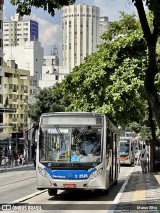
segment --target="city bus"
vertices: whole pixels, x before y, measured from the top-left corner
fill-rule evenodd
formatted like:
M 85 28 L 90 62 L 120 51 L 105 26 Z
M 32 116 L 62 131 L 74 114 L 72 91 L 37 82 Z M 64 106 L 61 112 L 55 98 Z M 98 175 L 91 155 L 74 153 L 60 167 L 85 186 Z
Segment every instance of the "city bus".
M 103 194 L 109 194 L 109 187 L 113 184 L 117 184 L 117 180 L 119 175 L 120 169 L 119 144 L 119 129 L 104 115 L 100 113 L 80 112 L 55 112 L 53 113 L 46 113 L 41 115 L 39 125 L 37 146 L 36 155 L 36 163 L 37 185 L 38 190 L 48 189 L 48 194 L 51 196 L 56 195 L 58 190 L 91 190 L 93 191 L 98 190 Z
M 134 145 L 133 141 L 131 137 L 120 137 L 120 164 L 124 164 L 131 165 L 134 163 L 134 157 L 135 159 L 134 153 L 135 155 Z

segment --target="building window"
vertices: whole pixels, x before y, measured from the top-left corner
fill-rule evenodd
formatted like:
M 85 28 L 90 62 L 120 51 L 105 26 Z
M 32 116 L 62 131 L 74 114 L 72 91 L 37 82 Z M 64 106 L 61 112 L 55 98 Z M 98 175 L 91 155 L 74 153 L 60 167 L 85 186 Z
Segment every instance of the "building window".
M 55 80 L 58 80 L 59 78 L 59 76 L 57 74 L 55 77 Z
M 12 89 L 12 84 L 9 84 L 9 89 Z
M 55 63 L 55 59 L 52 59 L 52 65 L 56 64 Z

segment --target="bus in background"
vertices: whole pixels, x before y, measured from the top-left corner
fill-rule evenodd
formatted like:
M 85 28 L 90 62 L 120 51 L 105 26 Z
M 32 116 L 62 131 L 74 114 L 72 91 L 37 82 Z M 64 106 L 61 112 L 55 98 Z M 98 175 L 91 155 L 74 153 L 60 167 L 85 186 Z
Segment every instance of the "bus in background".
M 134 146 L 133 141 L 131 137 L 120 137 L 120 164 L 124 164 L 131 165 L 134 163 Z
M 104 115 L 100 113 L 80 112 L 57 112 L 53 113 L 46 113 L 41 115 L 39 126 L 36 157 L 37 190 L 47 189 L 50 196 L 56 195 L 58 189 L 65 190 L 99 190 L 104 194 L 108 194 L 110 185 L 111 186 L 114 182 L 116 185 L 120 170 L 119 145 L 119 129 L 111 123 L 111 121 Z

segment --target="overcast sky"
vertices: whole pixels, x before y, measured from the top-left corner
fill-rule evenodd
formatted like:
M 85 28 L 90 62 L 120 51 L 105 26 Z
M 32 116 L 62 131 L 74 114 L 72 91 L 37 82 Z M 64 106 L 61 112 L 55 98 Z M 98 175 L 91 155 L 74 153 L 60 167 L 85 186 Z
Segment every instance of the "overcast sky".
M 61 12 L 57 10 L 55 16 L 53 17 L 46 12 L 45 12 L 41 9 L 37 9 L 33 8 L 32 11 L 31 18 L 39 22 L 39 40 L 41 43 L 42 47 L 44 47 L 44 51 L 45 55 L 50 55 L 51 48 L 52 48 L 55 44 L 60 52 L 61 44 Z M 87 4 L 88 5 L 92 5 L 96 6 L 100 8 L 100 16 L 107 16 L 109 17 L 109 21 L 115 21 L 119 19 L 119 11 L 123 11 L 130 14 L 136 11 L 134 6 L 131 2 L 131 0 L 76 0 L 76 4 L 83 3 Z M 12 6 L 11 7 L 10 0 L 5 0 L 4 3 L 4 20 L 10 20 L 10 17 L 14 15 L 16 10 L 16 7 Z

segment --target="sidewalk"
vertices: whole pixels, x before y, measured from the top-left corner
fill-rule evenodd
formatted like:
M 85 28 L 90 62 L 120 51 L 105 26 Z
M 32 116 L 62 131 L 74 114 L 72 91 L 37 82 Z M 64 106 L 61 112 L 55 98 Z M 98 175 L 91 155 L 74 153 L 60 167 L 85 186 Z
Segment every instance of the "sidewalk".
M 19 164 L 21 165 L 12 165 L 4 166 L 0 166 L 0 172 L 7 171 L 9 170 L 22 168 L 29 167 L 34 167 L 33 163 L 31 162 L 28 163 L 23 165 Z
M 153 174 L 149 173 L 145 174 L 142 174 L 141 170 L 141 166 L 135 166 L 135 167 L 129 179 L 127 184 L 117 203 L 113 209 L 114 209 L 114 213 L 124 212 L 139 213 L 141 212 L 145 213 L 156 212 L 156 213 L 160 212 L 160 174 Z

